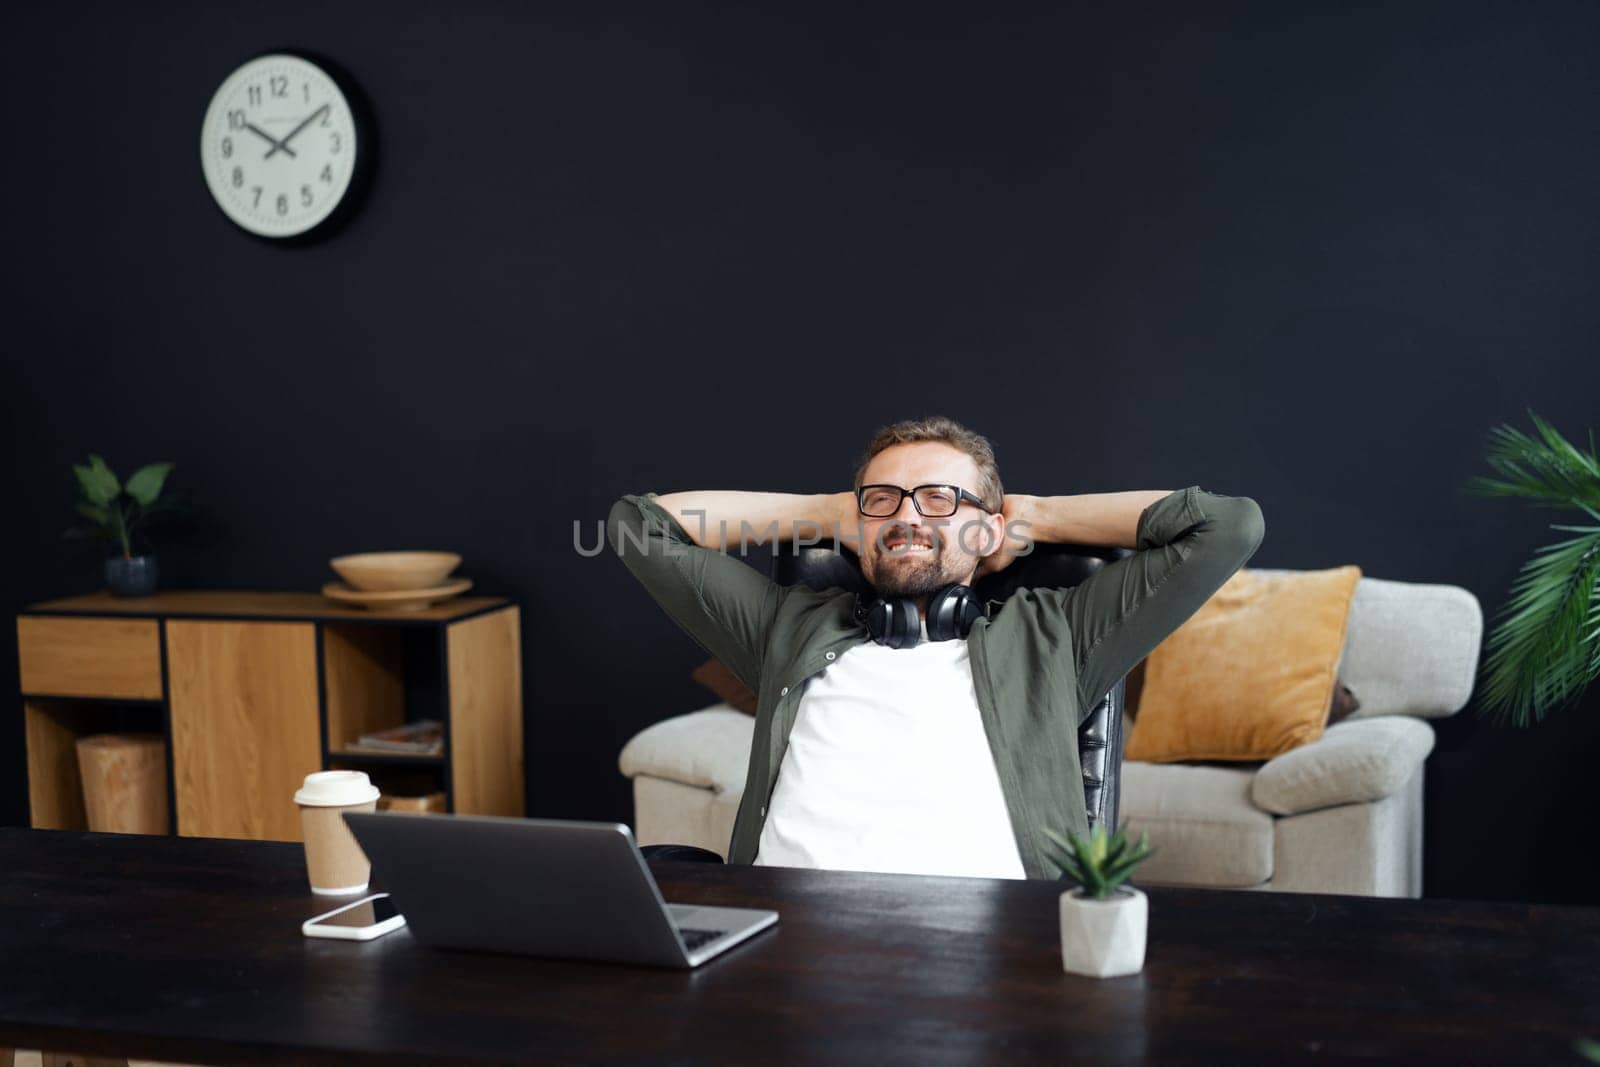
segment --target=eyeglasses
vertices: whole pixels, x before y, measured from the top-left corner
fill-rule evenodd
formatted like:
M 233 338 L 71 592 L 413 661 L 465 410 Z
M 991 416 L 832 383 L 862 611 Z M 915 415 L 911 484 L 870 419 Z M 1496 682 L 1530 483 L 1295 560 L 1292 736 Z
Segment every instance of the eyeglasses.
M 868 517 L 883 518 L 897 514 L 906 495 L 910 495 L 917 512 L 925 517 L 947 517 L 955 514 L 962 502 L 970 503 L 989 513 L 989 510 L 980 498 L 958 486 L 945 484 L 924 484 L 909 489 L 887 484 L 864 485 L 857 491 L 858 505 L 861 514 Z

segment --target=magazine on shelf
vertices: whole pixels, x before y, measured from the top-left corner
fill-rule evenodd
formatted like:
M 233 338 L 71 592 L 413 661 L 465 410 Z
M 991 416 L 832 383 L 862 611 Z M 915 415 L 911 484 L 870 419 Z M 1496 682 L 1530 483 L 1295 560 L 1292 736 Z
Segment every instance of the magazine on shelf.
M 350 747 L 354 749 L 387 752 L 418 754 L 441 754 L 443 745 L 442 724 L 436 720 L 426 719 L 404 724 L 400 726 L 360 736 Z

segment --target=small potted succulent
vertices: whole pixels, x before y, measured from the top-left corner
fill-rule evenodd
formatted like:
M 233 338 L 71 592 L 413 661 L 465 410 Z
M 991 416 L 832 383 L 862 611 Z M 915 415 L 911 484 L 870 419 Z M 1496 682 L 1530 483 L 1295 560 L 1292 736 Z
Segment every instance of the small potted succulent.
M 147 551 L 139 532 L 156 516 L 179 509 L 171 495 L 163 491 L 174 464 L 165 461 L 142 467 L 122 483 L 99 455 L 90 454 L 88 464 L 72 466 L 77 482 L 76 510 L 84 521 L 66 533 L 70 536 L 91 537 L 107 543 L 112 548 L 103 568 L 109 589 L 118 596 L 145 596 L 155 591 L 158 575 L 156 557 Z
M 1060 932 L 1063 970 L 1093 977 L 1110 977 L 1134 974 L 1142 970 L 1145 953 L 1148 909 L 1147 897 L 1137 888 L 1123 884 L 1137 865 L 1152 855 L 1145 832 L 1131 847 L 1123 829 L 1108 836 L 1103 826 L 1095 829 L 1087 841 L 1070 831 L 1066 839 L 1046 828 L 1043 832 L 1055 847 L 1047 851 L 1047 858 L 1078 887 L 1064 892 L 1059 897 Z

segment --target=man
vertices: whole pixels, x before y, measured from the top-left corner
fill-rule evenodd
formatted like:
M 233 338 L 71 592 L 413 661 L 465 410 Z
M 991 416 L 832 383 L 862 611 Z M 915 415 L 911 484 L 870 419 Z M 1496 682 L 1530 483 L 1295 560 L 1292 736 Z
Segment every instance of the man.
M 626 565 L 675 621 L 759 694 L 745 789 L 729 846 L 728 862 L 913 873 L 1048 879 L 1058 877 L 1044 854 L 1044 830 L 1088 832 L 1076 728 L 1110 688 L 1196 610 L 1253 555 L 1265 532 L 1255 501 L 1189 489 L 1043 497 L 1004 493 L 990 442 L 952 420 L 934 417 L 889 425 L 874 435 L 855 474 L 853 492 L 815 494 L 707 491 L 622 496 L 611 509 L 607 537 Z M 724 550 L 740 543 L 816 539 L 836 537 L 858 551 L 863 577 L 879 598 L 906 597 L 920 617 L 922 641 L 899 648 L 876 642 L 850 592 L 779 586 Z M 928 640 L 927 607 L 942 589 L 1004 568 L 1035 541 L 1116 545 L 1138 550 L 1070 589 L 1018 589 L 991 616 L 975 618 L 964 639 Z

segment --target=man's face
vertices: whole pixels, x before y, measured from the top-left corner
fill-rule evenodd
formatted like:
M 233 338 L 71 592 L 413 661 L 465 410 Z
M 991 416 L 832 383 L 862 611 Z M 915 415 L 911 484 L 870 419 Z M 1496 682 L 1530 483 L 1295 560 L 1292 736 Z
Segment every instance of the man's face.
M 938 518 L 920 515 L 910 494 L 904 497 L 896 514 L 882 518 L 857 516 L 862 528 L 860 559 L 864 578 L 880 596 L 907 596 L 922 599 L 948 583 L 969 583 L 980 559 L 1002 546 L 1003 516 L 989 514 L 972 504 L 963 502 L 954 515 Z M 908 489 L 927 484 L 952 484 L 977 495 L 979 472 L 973 460 L 960 450 L 941 442 L 911 442 L 892 446 L 874 457 L 863 476 L 862 485 L 885 484 Z

